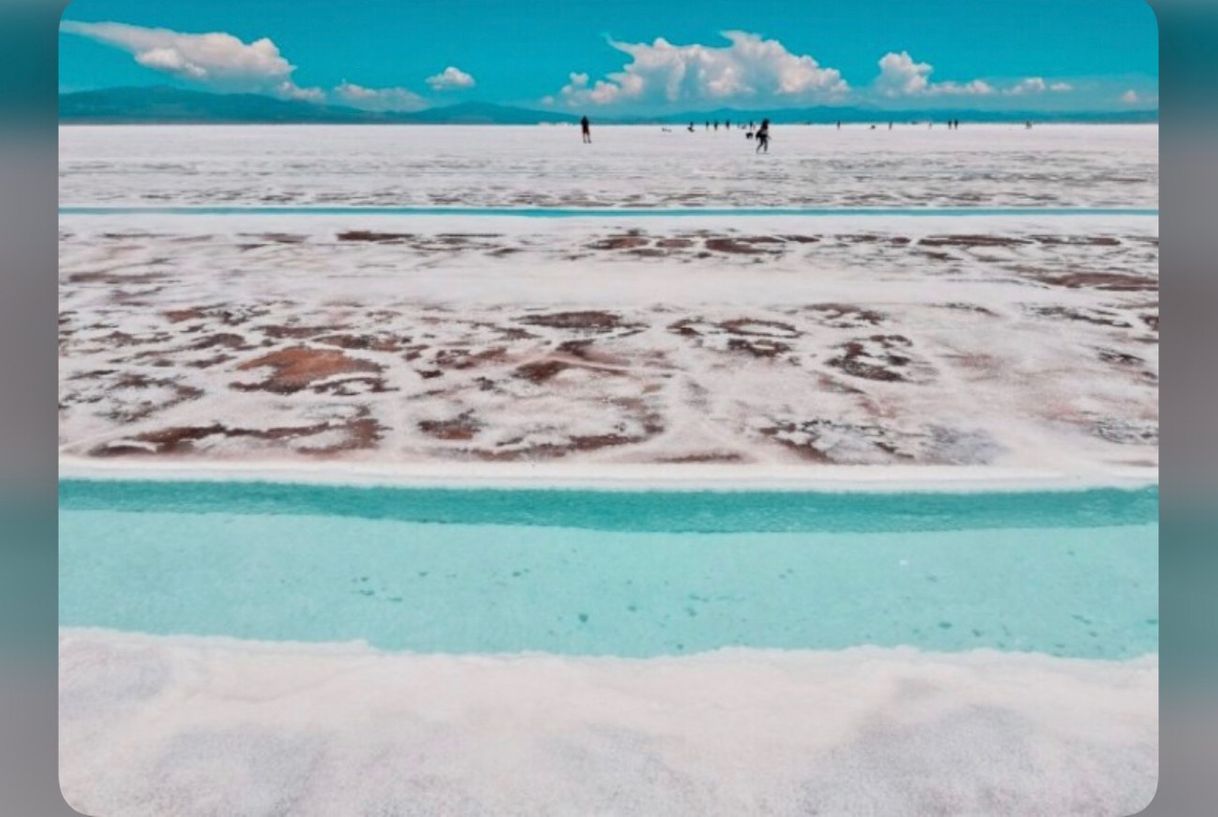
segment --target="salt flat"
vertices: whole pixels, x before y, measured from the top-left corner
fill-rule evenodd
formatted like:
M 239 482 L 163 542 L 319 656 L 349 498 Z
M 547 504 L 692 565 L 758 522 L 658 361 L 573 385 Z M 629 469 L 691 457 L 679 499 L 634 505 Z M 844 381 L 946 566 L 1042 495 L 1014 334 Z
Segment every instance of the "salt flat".
M 325 456 L 367 461 L 526 460 L 582 459 L 616 463 L 671 462 L 943 464 L 1046 468 L 1068 472 L 1154 465 L 1157 439 L 1157 234 L 1155 220 L 1145 217 L 832 219 L 828 218 L 617 220 L 338 216 L 71 217 L 61 222 L 61 451 L 74 456 L 202 455 L 240 459 Z
M 629 215 L 635 207 L 895 206 L 1155 207 L 1157 129 L 1151 126 L 968 126 L 959 131 L 902 125 L 890 132 L 856 126 L 779 128 L 770 156 L 755 156 L 741 132 L 666 132 L 650 127 L 597 128 L 590 147 L 565 127 L 62 127 L 61 202 L 66 205 L 406 205 L 599 207 L 621 212 L 557 219 L 497 215 L 271 214 L 176 215 L 119 213 L 60 216 L 60 444 L 64 457 L 200 457 L 247 462 L 322 459 L 372 463 L 525 462 L 986 466 L 1077 474 L 1153 468 L 1157 462 L 1158 220 L 1134 215 L 688 216 Z
M 593 145 L 581 145 L 577 128 L 562 126 L 69 126 L 60 128 L 60 204 L 320 204 L 518 206 L 946 206 L 1157 206 L 1158 134 L 1156 125 L 986 125 L 963 124 L 960 130 L 904 124 L 870 130 L 865 126 L 774 126 L 771 153 L 758 157 L 742 131 L 664 130 L 657 126 L 593 127 Z
M 970 215 L 658 215 L 639 208 L 1156 208 L 1157 128 L 1138 126 L 965 126 L 961 128 L 776 127 L 771 154 L 757 157 L 741 133 L 594 127 L 591 147 L 572 128 L 174 127 L 61 128 L 61 205 L 221 207 L 211 214 L 60 214 L 60 457 L 75 474 L 400 482 L 405 474 L 432 481 L 652 485 L 665 476 L 695 485 L 876 486 L 898 475 L 919 488 L 1153 482 L 1158 436 L 1158 226 L 1154 215 L 1030 213 Z M 662 648 L 603 654 L 578 640 L 637 612 L 605 591 L 614 572 L 572 555 L 577 535 L 559 526 L 547 536 L 578 580 L 544 572 L 537 642 L 410 641 L 423 631 L 395 613 L 436 614 L 419 585 L 434 580 L 402 547 L 414 541 L 461 562 L 471 553 L 431 514 L 417 528 L 348 525 L 335 513 L 283 519 L 281 505 L 239 521 L 204 511 L 192 522 L 167 517 L 168 542 L 147 507 L 67 516 L 60 640 L 61 780 L 70 803 L 94 813 L 412 813 L 829 814 L 1132 813 L 1153 794 L 1158 684 L 1153 578 L 1154 525 L 1094 531 L 1086 559 L 1052 526 L 957 537 L 945 571 L 907 570 L 930 552 L 902 532 L 864 554 L 889 580 L 883 588 L 846 564 L 837 582 L 803 539 L 789 544 L 817 566 L 773 571 L 732 598 L 804 612 L 805 638 L 747 640 L 655 563 L 673 552 L 648 540 L 639 572 L 676 626 Z M 225 212 L 224 208 L 274 205 L 599 208 L 582 217 Z M 500 608 L 515 588 L 483 592 L 464 563 L 435 575 L 467 584 L 438 598 L 470 601 L 443 622 L 523 633 Z M 375 527 L 391 557 L 354 563 Z M 488 527 L 463 533 L 503 555 L 508 537 Z M 979 600 L 994 622 L 963 627 L 965 599 Z M 308 561 L 302 530 L 315 538 L 332 569 Z M 203 615 L 229 591 L 235 622 Z M 104 561 L 139 592 L 95 580 Z M 589 551 L 624 572 L 621 552 L 597 544 Z M 917 620 L 910 599 L 946 592 Z M 709 540 L 696 533 L 686 545 L 704 564 Z M 739 579 L 733 550 L 714 574 Z M 206 490 L 156 483 L 186 498 Z M 1011 562 L 989 562 L 1003 540 Z M 738 557 L 764 567 L 746 542 Z M 270 625 L 249 630 L 259 608 Z
M 737 649 L 643 660 L 523 655 L 439 655 L 379 652 L 357 644 L 313 645 L 143 635 L 69 628 L 60 632 L 60 750 L 62 787 L 69 802 L 87 812 L 137 815 L 398 813 L 458 815 L 608 813 L 627 815 L 791 815 L 1126 814 L 1144 807 L 1153 793 L 1156 770 L 1158 671 L 1156 657 L 1100 662 L 985 651 L 951 654 L 867 647 L 832 652 Z

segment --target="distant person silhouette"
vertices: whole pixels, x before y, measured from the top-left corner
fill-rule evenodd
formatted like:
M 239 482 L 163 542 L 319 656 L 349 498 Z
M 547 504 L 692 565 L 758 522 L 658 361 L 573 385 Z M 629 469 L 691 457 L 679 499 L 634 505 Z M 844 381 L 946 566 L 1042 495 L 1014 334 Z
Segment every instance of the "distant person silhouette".
M 768 147 L 770 135 L 769 130 L 769 119 L 764 117 L 759 128 L 756 132 L 755 137 L 757 141 L 757 146 L 754 152 L 764 152 L 768 153 Z
M 836 122 L 836 129 L 839 130 L 841 129 L 841 122 L 840 120 Z
M 713 124 L 713 128 L 716 132 L 719 128 L 719 123 L 716 119 Z
M 583 144 L 591 143 L 590 128 L 590 122 L 587 116 L 585 115 L 581 118 L 580 123 Z
M 695 130 L 695 126 L 693 122 L 691 121 L 688 126 L 687 130 L 690 132 L 694 132 Z

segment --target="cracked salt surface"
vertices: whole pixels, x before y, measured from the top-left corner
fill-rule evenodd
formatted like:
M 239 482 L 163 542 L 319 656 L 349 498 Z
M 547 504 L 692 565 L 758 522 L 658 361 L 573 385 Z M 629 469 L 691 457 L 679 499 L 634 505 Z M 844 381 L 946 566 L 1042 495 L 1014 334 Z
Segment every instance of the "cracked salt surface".
M 964 232 L 952 217 L 870 219 L 863 233 L 838 219 L 777 217 L 761 227 L 724 218 L 649 220 L 634 226 L 589 219 L 546 223 L 501 217 L 415 218 L 332 216 L 154 217 L 64 217 L 60 249 L 61 453 L 71 456 L 337 457 L 366 462 L 508 461 L 944 464 L 1096 470 L 1153 466 L 1157 461 L 1157 227 L 1144 217 L 973 218 Z

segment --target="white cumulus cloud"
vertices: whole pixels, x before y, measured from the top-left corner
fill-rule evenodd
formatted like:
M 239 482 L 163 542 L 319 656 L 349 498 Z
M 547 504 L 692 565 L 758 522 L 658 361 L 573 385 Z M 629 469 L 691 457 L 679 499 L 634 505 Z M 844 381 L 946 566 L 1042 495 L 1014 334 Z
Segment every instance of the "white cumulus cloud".
M 113 46 L 132 54 L 137 63 L 145 67 L 221 90 L 236 90 L 266 93 L 284 98 L 323 104 L 331 95 L 319 87 L 301 87 L 291 79 L 296 67 L 285 58 L 271 39 L 263 38 L 248 43 L 226 32 L 184 33 L 162 28 L 149 28 L 114 22 L 94 23 L 63 21 L 61 30 Z M 333 90 L 333 95 L 343 103 L 367 110 L 417 110 L 427 105 L 424 99 L 406 88 L 369 88 L 345 81 Z M 444 74 L 459 83 L 465 79 L 472 85 L 472 77 L 450 67 Z
M 1128 105 L 1136 104 L 1140 101 L 1140 97 L 1135 90 L 1130 89 L 1121 95 L 1121 101 Z
M 471 75 L 454 66 L 448 66 L 442 72 L 427 78 L 426 82 L 433 90 L 438 91 L 469 88 L 475 86 L 475 80 Z
M 161 28 L 149 28 L 114 22 L 89 22 L 63 21 L 61 30 L 107 44 L 131 53 L 140 65 L 175 76 L 223 87 L 253 89 L 275 88 L 289 79 L 295 67 L 282 56 L 274 42 L 266 37 L 247 43 L 230 34 L 221 32 L 199 33 L 183 33 Z
M 1067 92 L 1073 90 L 1073 86 L 1066 82 L 1047 82 L 1043 77 L 1027 77 L 1008 89 L 1004 93 L 1015 96 L 1051 92 Z
M 958 83 L 953 81 L 931 82 L 930 77 L 934 70 L 932 64 L 915 62 L 907 51 L 886 53 L 879 61 L 880 73 L 875 79 L 874 86 L 881 95 L 889 97 L 956 95 L 986 95 L 994 93 L 994 87 L 979 78 L 966 83 Z
M 324 102 L 327 97 L 326 92 L 318 87 L 300 87 L 289 81 L 284 81 L 274 88 L 277 94 L 285 98 L 318 103 Z
M 408 89 L 400 87 L 378 88 L 371 88 L 345 81 L 333 89 L 336 97 L 342 102 L 350 106 L 371 111 L 412 111 L 424 108 L 428 105 L 422 97 Z
M 594 82 L 586 73 L 572 73 L 556 97 L 568 106 L 609 105 L 628 102 L 642 106 L 678 103 L 749 104 L 812 102 L 839 98 L 849 90 L 837 69 L 821 67 L 812 56 L 791 54 L 779 41 L 742 31 L 726 31 L 721 34 L 730 43 L 726 46 L 676 45 L 660 37 L 649 43 L 626 43 L 610 40 L 610 45 L 632 58 L 622 69 Z

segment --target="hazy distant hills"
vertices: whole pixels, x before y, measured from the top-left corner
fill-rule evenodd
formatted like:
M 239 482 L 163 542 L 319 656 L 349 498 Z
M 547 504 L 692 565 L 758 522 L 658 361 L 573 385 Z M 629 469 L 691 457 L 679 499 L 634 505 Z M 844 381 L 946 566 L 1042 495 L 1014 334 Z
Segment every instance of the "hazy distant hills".
M 436 124 L 505 124 L 572 123 L 578 121 L 578 115 L 477 102 L 470 102 L 409 112 L 371 112 L 349 107 L 283 99 L 257 94 L 220 94 L 161 86 L 100 89 L 59 95 L 59 119 L 61 123 L 121 124 L 126 123 L 274 124 L 278 123 L 355 124 L 397 123 Z M 604 124 L 656 123 L 702 127 L 706 121 L 759 121 L 766 116 L 776 123 L 882 122 L 941 121 L 953 118 L 974 122 L 1034 121 L 1109 122 L 1157 122 L 1158 111 L 1040 112 L 957 110 L 914 110 L 892 111 L 858 107 L 818 107 L 814 108 L 741 111 L 729 109 L 645 117 L 616 118 L 593 116 L 594 122 Z
M 778 124 L 874 123 L 944 122 L 951 119 L 973 122 L 1022 122 L 1135 123 L 1158 122 L 1158 110 L 1132 111 L 1009 111 L 965 109 L 921 109 L 891 110 L 862 107 L 825 107 L 817 108 L 753 110 L 720 109 L 703 112 L 691 112 L 643 118 L 620 118 L 614 121 L 621 124 L 659 123 L 669 125 L 687 125 L 692 122 L 698 130 L 704 128 L 707 121 L 758 122 L 765 117 Z
M 412 112 L 379 112 L 247 93 L 221 94 L 181 89 L 165 86 L 101 89 L 59 95 L 59 120 L 63 123 L 212 123 L 216 124 L 293 123 L 336 123 L 533 124 L 544 122 L 577 122 L 579 117 L 565 113 L 541 111 L 477 102 L 464 103 Z

